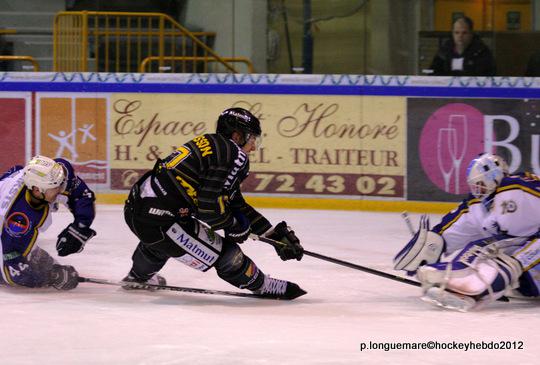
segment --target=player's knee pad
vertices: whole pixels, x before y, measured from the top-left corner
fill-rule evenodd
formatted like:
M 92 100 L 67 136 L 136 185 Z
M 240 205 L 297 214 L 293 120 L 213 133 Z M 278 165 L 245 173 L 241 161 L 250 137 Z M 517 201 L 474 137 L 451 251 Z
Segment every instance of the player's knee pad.
M 218 274 L 222 274 L 235 273 L 239 271 L 244 264 L 246 257 L 242 251 L 237 243 L 228 240 L 224 242 L 223 249 L 219 258 L 215 266 Z
M 237 287 L 243 289 L 255 290 L 261 287 L 264 281 L 264 275 L 253 261 L 248 256 L 244 255 L 239 246 L 233 242 L 228 242 L 224 245 L 224 249 L 222 254 L 215 266 L 218 276 L 224 280 Z
M 432 264 L 421 267 L 418 271 L 418 278 L 425 287 L 437 286 L 484 301 L 491 301 L 500 298 L 506 290 L 517 287 L 519 277 L 522 272 L 520 263 L 513 258 L 501 252 L 491 251 L 489 246 L 483 247 L 476 245 L 468 245 L 455 259 L 450 262 Z
M 55 261 L 48 252 L 44 250 L 39 247 L 35 247 L 28 256 L 28 263 L 31 267 L 33 271 L 42 273 L 46 273 L 50 272 L 52 268 L 55 263 Z

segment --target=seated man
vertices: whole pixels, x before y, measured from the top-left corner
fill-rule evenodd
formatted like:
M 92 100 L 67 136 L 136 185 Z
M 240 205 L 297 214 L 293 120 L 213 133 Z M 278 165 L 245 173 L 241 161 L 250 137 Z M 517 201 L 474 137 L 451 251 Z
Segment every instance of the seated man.
M 52 224 L 49 212 L 57 210 L 57 201 L 65 203 L 73 214 L 75 220 L 59 234 L 56 246 L 59 256 L 64 256 L 82 251 L 86 242 L 97 233 L 90 227 L 95 217 L 94 194 L 80 178 L 76 176 L 72 166 L 68 161 L 60 158 L 54 160 L 43 156 L 34 156 L 25 167 L 15 165 L 0 177 L 0 223 L 2 228 L 0 236 L 0 247 L 2 251 L 0 258 L 1 273 L 0 283 L 10 286 L 39 287 L 53 287 L 59 290 L 70 290 L 78 285 L 78 273 L 72 266 L 59 264 L 44 250 L 37 246 L 39 233 L 44 231 Z
M 540 283 L 535 278 L 535 273 L 540 270 L 540 245 L 537 240 L 540 223 L 540 179 L 529 173 L 510 175 L 505 161 L 497 155 L 483 154 L 472 161 L 468 169 L 467 178 L 471 193 L 458 208 L 445 215 L 440 223 L 431 229 L 425 216 L 421 218 L 418 233 L 394 259 L 395 269 L 416 273 L 424 287 L 425 295 L 423 299 L 444 307 L 465 310 L 481 307 L 509 293 L 530 297 L 539 296 Z
M 481 39 L 478 35 L 474 34 L 473 21 L 467 17 L 460 17 L 455 20 L 452 27 L 452 38 L 441 44 L 439 49 L 433 60 L 430 68 L 435 76 L 495 76 L 496 70 L 495 61 L 491 51 Z

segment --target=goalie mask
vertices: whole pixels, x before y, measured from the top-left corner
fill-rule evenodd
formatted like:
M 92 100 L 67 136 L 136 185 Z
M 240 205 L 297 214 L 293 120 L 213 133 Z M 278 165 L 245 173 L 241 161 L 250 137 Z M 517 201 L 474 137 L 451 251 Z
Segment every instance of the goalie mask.
M 259 119 L 247 110 L 242 108 L 235 108 L 227 109 L 221 113 L 217 121 L 216 133 L 230 139 L 235 131 L 241 134 L 243 140 L 239 144 L 242 148 L 251 138 L 255 139 L 255 144 L 258 149 L 261 143 L 261 134 L 262 132 Z
M 66 174 L 63 167 L 58 163 L 47 157 L 38 155 L 32 158 L 24 168 L 23 181 L 30 191 L 34 186 L 38 188 L 41 193 L 45 193 L 46 190 L 56 188 L 60 186 L 64 187 Z
M 477 198 L 482 200 L 494 193 L 501 182 L 504 176 L 508 174 L 508 167 L 505 161 L 499 156 L 488 153 L 484 153 L 471 161 L 467 171 L 467 180 L 471 193 Z

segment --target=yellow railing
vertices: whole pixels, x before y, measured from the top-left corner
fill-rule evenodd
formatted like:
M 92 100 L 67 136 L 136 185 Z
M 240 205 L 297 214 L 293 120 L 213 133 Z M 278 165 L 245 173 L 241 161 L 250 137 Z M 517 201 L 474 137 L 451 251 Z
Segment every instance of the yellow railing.
M 17 34 L 17 31 L 14 29 L 9 29 L 3 28 L 5 29 L 0 29 L 0 35 L 10 35 Z
M 6 56 L 0 55 L 0 61 L 17 61 L 28 62 L 32 64 L 33 70 L 31 71 L 38 72 L 39 70 L 39 65 L 38 63 L 33 57 L 29 56 Z
M 206 43 L 212 41 L 216 33 L 206 32 L 191 32 L 167 15 L 159 13 L 99 12 L 89 11 L 81 12 L 61 12 L 56 15 L 54 23 L 54 70 L 58 72 L 84 72 L 88 71 L 105 72 L 137 72 L 143 60 L 148 57 L 158 57 L 158 71 L 162 69 L 166 58 L 173 60 L 169 65 L 174 72 L 209 72 L 208 64 L 217 62 L 222 65 L 226 72 L 238 72 L 229 62 L 215 53 Z M 195 57 L 192 61 L 183 60 L 176 66 L 174 57 Z
M 207 57 L 181 56 L 173 57 L 164 57 L 162 58 L 154 56 L 146 57 L 141 63 L 139 67 L 139 73 L 147 73 L 147 66 L 148 66 L 157 61 L 162 62 L 163 66 L 159 66 L 158 72 L 172 72 L 179 67 L 184 68 L 188 62 L 203 62 L 207 63 L 214 62 L 220 62 L 216 59 Z M 254 73 L 254 68 L 252 63 L 249 59 L 242 57 L 222 57 L 223 60 L 229 63 L 241 63 L 245 65 L 247 73 Z M 213 72 L 219 72 L 219 70 L 213 70 Z

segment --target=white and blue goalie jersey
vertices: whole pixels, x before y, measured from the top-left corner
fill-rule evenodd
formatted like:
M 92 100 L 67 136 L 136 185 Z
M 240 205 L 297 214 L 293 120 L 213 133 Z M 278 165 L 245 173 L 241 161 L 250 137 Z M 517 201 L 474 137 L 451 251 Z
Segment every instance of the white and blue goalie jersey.
M 493 195 L 482 202 L 471 195 L 461 203 L 459 207 L 444 216 L 439 224 L 433 227 L 432 230 L 442 236 L 445 242 L 445 254 L 449 255 L 459 251 L 470 242 L 500 235 L 514 237 L 524 237 L 523 244 L 517 247 L 510 247 L 505 251 L 517 259 L 522 265 L 524 273 L 520 279 L 520 289 L 530 296 L 540 296 L 540 177 L 529 173 L 520 173 L 505 177 Z

